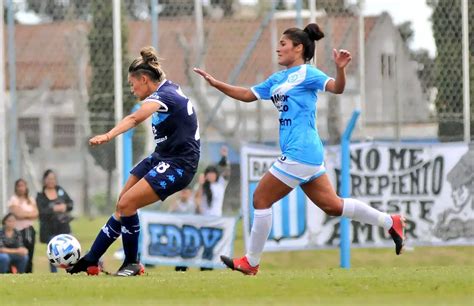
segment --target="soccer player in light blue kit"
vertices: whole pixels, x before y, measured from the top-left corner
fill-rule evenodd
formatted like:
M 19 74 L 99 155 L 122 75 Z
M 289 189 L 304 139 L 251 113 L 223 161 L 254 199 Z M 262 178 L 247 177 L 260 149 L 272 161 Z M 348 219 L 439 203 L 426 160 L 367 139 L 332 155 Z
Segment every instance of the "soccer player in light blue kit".
M 290 28 L 284 31 L 276 51 L 278 55 L 278 63 L 287 69 L 275 73 L 262 83 L 249 89 L 228 84 L 218 80 L 203 70 L 197 68 L 193 70 L 202 76 L 211 85 L 230 97 L 245 102 L 251 102 L 258 99 L 271 100 L 280 113 L 280 146 L 282 154 L 260 181 L 253 195 L 254 217 L 247 254 L 240 258 L 232 259 L 221 255 L 222 262 L 230 268 L 248 275 L 255 275 L 258 271 L 261 254 L 272 227 L 272 205 L 285 196 L 293 189 L 299 185 L 312 202 L 330 216 L 344 216 L 360 222 L 383 227 L 389 232 L 395 243 L 396 255 L 400 254 L 404 243 L 404 220 L 402 216 L 383 213 L 356 199 L 338 197 L 333 188 L 325 171 L 323 146 L 316 128 L 316 104 L 318 91 L 327 91 L 341 95 L 345 86 L 345 68 L 351 60 L 351 54 L 346 50 L 333 50 L 333 56 L 337 71 L 335 79 L 329 77 L 323 72 L 307 63 L 314 57 L 315 43 L 325 36 L 316 23 L 310 23 L 302 30 L 298 28 Z

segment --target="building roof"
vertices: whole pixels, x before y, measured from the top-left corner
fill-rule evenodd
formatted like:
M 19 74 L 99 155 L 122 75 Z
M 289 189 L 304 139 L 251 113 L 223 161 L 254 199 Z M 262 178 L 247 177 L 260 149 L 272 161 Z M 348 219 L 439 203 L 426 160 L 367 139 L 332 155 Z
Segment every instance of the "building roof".
M 80 77 L 78 61 L 87 43 L 87 34 L 90 29 L 90 24 L 82 21 L 68 21 L 37 25 L 16 25 L 15 31 L 17 74 L 17 89 L 22 90 L 32 89 L 44 86 L 53 89 L 66 89 L 75 87 Z M 261 24 L 261 20 L 222 19 L 217 22 L 206 20 L 204 25 L 205 37 L 205 47 L 204 66 L 208 72 L 225 81 L 236 66 Z M 168 78 L 184 86 L 188 85 L 186 74 L 185 51 L 180 41 L 186 40 L 192 53 L 196 53 L 195 18 L 160 18 L 158 30 L 159 34 L 159 53 Z M 355 70 L 357 66 L 358 34 L 358 17 L 326 17 L 316 20 L 327 36 L 317 44 L 317 66 L 324 71 L 331 72 L 332 48 L 342 48 L 350 50 L 353 55 L 353 62 L 350 66 L 348 73 Z M 258 40 L 256 46 L 235 83 L 249 85 L 260 82 L 273 72 L 271 57 L 273 52 L 272 47 L 270 26 L 266 26 Z M 137 56 L 141 47 L 151 44 L 151 22 L 141 21 L 131 21 L 127 23 L 129 28 L 128 43 L 129 54 L 133 57 Z M 374 28 L 379 17 L 365 17 L 365 40 Z M 278 20 L 276 24 L 278 36 L 287 28 L 294 26 L 294 20 Z M 189 56 L 190 68 L 196 64 L 196 54 Z M 90 81 L 90 67 L 86 68 L 86 79 Z M 113 65 L 113 59 L 109 62 Z

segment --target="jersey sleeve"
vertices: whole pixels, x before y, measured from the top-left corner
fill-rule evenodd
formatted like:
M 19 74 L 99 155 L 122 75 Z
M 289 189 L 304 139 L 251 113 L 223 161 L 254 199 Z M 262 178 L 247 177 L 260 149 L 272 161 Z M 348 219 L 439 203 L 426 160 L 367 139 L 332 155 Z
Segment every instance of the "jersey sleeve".
M 269 100 L 271 97 L 271 87 L 273 86 L 274 82 L 274 75 L 272 75 L 263 82 L 252 87 L 251 88 L 252 91 L 258 99 L 262 100 Z
M 327 83 L 331 80 L 333 80 L 334 79 L 330 77 L 320 70 L 316 68 L 310 68 L 312 69 L 308 69 L 307 78 L 306 77 L 307 86 L 312 89 L 320 91 L 325 91 Z
M 147 103 L 157 103 L 161 106 L 158 112 L 167 112 L 169 108 L 164 97 L 161 97 L 159 93 L 155 91 L 142 102 Z

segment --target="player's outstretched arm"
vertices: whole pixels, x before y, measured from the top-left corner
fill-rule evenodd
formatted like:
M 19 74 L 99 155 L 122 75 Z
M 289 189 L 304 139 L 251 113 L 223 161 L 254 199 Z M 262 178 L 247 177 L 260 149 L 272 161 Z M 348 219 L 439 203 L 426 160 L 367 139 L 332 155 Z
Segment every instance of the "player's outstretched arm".
M 348 65 L 352 58 L 350 52 L 342 49 L 340 50 L 333 49 L 333 58 L 336 65 L 336 76 L 335 80 L 329 81 L 326 86 L 326 90 L 332 93 L 339 94 L 343 93 L 345 87 L 346 79 L 345 67 Z
M 209 84 L 225 94 L 230 97 L 239 100 L 243 102 L 252 102 L 257 100 L 257 98 L 251 90 L 247 88 L 236 86 L 231 85 L 216 79 L 214 77 L 203 70 L 198 68 L 193 68 L 193 71 L 202 76 Z
M 90 146 L 100 145 L 109 141 L 115 137 L 135 127 L 143 121 L 149 117 L 161 107 L 161 105 L 157 103 L 143 103 L 139 109 L 135 112 L 127 116 L 120 121 L 116 126 L 106 133 L 92 137 L 89 141 Z

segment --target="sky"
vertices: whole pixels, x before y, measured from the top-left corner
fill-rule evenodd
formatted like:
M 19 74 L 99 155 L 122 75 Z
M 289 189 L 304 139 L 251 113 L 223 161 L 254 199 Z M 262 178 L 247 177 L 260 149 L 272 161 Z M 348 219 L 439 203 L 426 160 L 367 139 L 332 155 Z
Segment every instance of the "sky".
M 416 50 L 422 48 L 427 49 L 432 56 L 435 56 L 436 49 L 431 27 L 431 23 L 429 19 L 432 11 L 426 4 L 426 0 L 364 0 L 365 4 L 364 15 L 374 15 L 382 13 L 384 11 L 388 12 L 392 17 L 394 24 L 397 25 L 407 21 L 411 21 L 414 32 L 414 36 L 410 45 L 410 48 Z M 243 4 L 255 4 L 258 0 L 239 0 Z M 357 3 L 357 0 L 346 0 L 350 3 Z M 293 3 L 297 0 L 287 0 L 287 2 Z
M 392 16 L 393 22 L 397 25 L 407 21 L 411 21 L 414 32 L 413 40 L 410 46 L 414 50 L 423 48 L 428 50 L 433 57 L 435 55 L 436 49 L 432 31 L 430 18 L 432 11 L 426 4 L 426 0 L 365 0 L 365 4 L 364 15 L 369 15 L 378 14 L 384 11 L 386 11 Z

